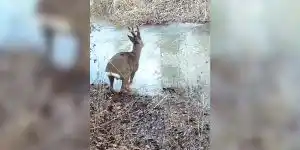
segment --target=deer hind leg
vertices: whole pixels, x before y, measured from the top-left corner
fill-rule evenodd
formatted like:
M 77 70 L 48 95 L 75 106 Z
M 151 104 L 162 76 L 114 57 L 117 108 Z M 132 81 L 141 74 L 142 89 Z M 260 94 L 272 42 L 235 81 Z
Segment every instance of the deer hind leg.
M 36 74 L 36 79 L 34 84 L 37 85 L 39 85 L 42 79 L 46 78 L 44 77 L 49 77 L 50 73 L 54 72 L 53 71 L 53 66 L 51 61 L 51 57 L 53 54 L 53 49 L 55 32 L 53 29 L 48 26 L 42 26 L 42 36 L 44 41 L 45 47 L 45 52 L 42 56 L 40 60 L 40 62 L 37 67 Z
M 130 92 L 132 91 L 130 86 L 131 86 L 132 81 L 131 77 L 129 78 L 128 79 L 128 80 L 126 88 L 127 91 Z
M 54 41 L 55 32 L 51 27 L 47 26 L 43 26 L 42 33 L 43 31 L 43 35 L 45 42 L 46 49 L 45 54 L 46 59 L 45 57 L 45 60 L 48 61 L 46 62 L 50 64 L 51 63 L 50 58 L 53 55 Z
M 130 82 L 128 83 L 132 84 L 134 76 L 135 76 L 135 72 L 132 72 L 130 78 Z
M 110 84 L 110 87 L 109 88 L 111 92 L 115 92 L 114 88 L 113 87 L 114 81 L 114 77 L 112 76 L 108 76 Z

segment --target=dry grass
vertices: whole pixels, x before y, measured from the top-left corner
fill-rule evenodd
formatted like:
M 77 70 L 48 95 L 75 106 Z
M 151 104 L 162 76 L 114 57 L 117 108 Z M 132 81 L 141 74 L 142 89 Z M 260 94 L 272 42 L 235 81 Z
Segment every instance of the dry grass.
M 191 0 L 187 1 L 179 0 L 121 0 L 93 0 L 93 4 L 91 6 L 91 15 L 98 17 L 103 17 L 113 23 L 118 25 L 147 24 L 165 24 L 171 22 L 178 22 L 201 23 L 210 22 L 210 13 L 209 11 L 210 1 L 206 0 Z
M 137 150 L 154 149 L 180 149 L 209 150 L 209 133 L 210 129 L 209 120 L 209 107 L 201 97 L 202 93 L 198 90 L 191 91 L 181 95 L 171 92 L 164 92 L 164 94 L 155 96 L 139 95 L 124 95 L 107 93 L 107 92 L 103 85 L 92 85 L 90 92 L 90 110 L 91 122 L 90 126 L 91 140 L 91 150 L 100 149 L 100 150 L 109 149 Z

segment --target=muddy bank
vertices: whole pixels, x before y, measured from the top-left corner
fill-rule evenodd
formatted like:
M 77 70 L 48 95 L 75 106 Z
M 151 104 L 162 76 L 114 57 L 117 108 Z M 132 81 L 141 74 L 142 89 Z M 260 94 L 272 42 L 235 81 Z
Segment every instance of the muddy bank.
M 190 23 L 205 23 L 210 21 L 210 13 L 209 9 L 210 3 L 208 0 L 197 0 L 185 1 L 163 0 L 165 1 L 157 0 L 93 0 L 91 4 L 91 15 L 98 18 L 99 17 L 104 18 L 109 21 L 116 25 L 120 25 L 141 24 L 149 24 L 153 25 L 162 24 L 166 24 L 171 22 Z
M 111 94 L 105 89 L 103 85 L 91 85 L 90 90 L 90 112 L 91 118 L 90 122 L 91 142 L 90 148 L 102 150 L 107 149 L 158 149 L 194 149 L 209 150 L 209 133 L 210 129 L 209 120 L 209 106 L 204 103 L 205 100 L 201 99 L 200 93 L 195 92 L 188 95 L 176 93 L 176 90 L 169 90 L 166 87 L 163 94 L 154 96 L 140 95 Z

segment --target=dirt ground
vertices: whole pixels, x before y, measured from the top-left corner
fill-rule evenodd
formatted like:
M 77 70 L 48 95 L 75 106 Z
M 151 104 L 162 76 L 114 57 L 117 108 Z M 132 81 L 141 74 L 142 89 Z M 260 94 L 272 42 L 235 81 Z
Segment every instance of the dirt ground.
M 151 149 L 155 150 L 162 149 L 173 149 L 208 150 L 210 141 L 209 105 L 205 105 L 203 99 L 201 99 L 200 92 L 188 92 L 191 94 L 179 94 L 174 90 L 165 88 L 162 94 L 154 96 L 133 94 L 135 95 L 119 94 L 113 94 L 107 91 L 104 85 L 94 85 L 92 84 L 90 88 L 90 135 L 90 149 L 95 150 L 105 150 L 109 149 L 122 150 L 140 150 Z

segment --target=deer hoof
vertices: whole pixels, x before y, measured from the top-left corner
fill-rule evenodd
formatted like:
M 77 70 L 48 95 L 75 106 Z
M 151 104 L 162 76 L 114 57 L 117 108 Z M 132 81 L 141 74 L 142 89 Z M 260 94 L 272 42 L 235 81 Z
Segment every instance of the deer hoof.
M 122 89 L 121 88 L 120 93 L 126 93 L 128 91 L 126 89 Z
M 121 89 L 120 93 L 127 93 L 131 92 L 131 90 L 127 88 L 123 89 Z
M 112 88 L 110 86 L 109 90 L 110 92 L 115 93 L 116 91 Z
M 127 92 L 128 91 L 131 91 L 131 84 L 128 84 L 126 87 Z
M 132 90 L 131 89 L 127 89 L 127 92 L 132 92 Z

